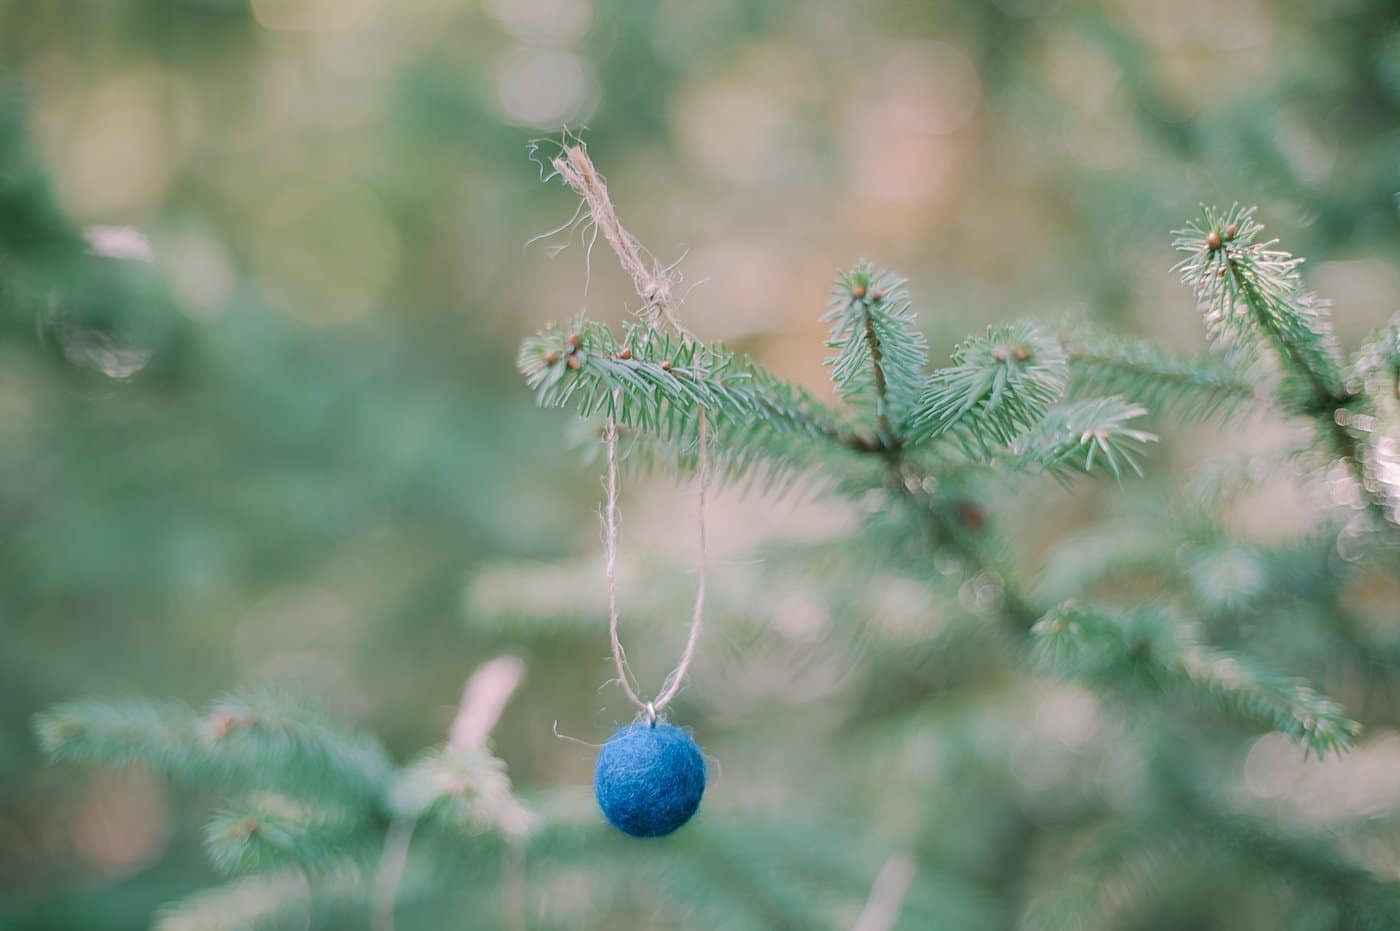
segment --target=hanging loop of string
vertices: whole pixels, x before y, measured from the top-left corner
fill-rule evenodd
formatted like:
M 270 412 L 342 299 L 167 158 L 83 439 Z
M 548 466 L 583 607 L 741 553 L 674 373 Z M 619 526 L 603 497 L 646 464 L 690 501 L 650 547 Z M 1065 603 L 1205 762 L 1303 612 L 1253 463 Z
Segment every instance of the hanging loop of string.
M 677 665 L 666 677 L 659 693 L 650 701 L 643 699 L 634 685 L 619 634 L 620 617 L 616 571 L 619 531 L 618 500 L 618 425 L 613 412 L 609 414 L 604 431 L 607 466 L 603 514 L 606 576 L 611 650 L 618 681 L 631 702 L 654 724 L 659 715 L 680 691 L 694 657 L 702 624 L 707 578 L 707 543 L 704 514 L 706 494 L 709 477 L 706 410 L 700 408 L 697 418 L 698 558 L 696 592 L 687 640 Z M 615 390 L 613 397 L 614 412 L 620 402 L 620 391 Z
M 696 466 L 698 493 L 698 553 L 697 586 L 689 633 L 679 661 L 652 700 L 645 701 L 634 684 L 619 636 L 619 614 L 616 570 L 619 530 L 618 495 L 618 415 L 622 397 L 620 389 L 615 389 L 604 433 L 607 463 L 606 493 L 603 514 L 606 574 L 611 650 L 618 680 L 630 701 L 653 724 L 682 688 L 695 653 L 702 624 L 707 574 L 707 545 L 704 513 L 709 470 L 706 409 L 698 409 Z M 644 302 L 638 313 L 652 328 L 670 327 L 687 346 L 693 346 L 697 339 L 677 318 L 674 266 L 663 266 L 636 238 L 624 228 L 612 204 L 604 178 L 595 168 L 581 140 L 566 136 L 560 143 L 560 153 L 550 161 L 555 172 L 578 194 L 594 224 L 632 280 L 637 294 Z

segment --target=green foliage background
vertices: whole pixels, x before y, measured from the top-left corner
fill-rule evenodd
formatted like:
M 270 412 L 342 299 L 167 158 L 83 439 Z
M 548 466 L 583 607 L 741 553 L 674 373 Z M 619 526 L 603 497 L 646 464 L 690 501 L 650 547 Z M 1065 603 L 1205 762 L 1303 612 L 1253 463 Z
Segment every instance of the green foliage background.
M 592 755 L 550 729 L 597 741 L 630 712 L 602 682 L 610 675 L 595 560 L 597 484 L 565 416 L 537 409 L 513 367 L 521 337 L 579 310 L 615 322 L 636 299 L 603 250 L 524 243 L 566 220 L 575 203 L 527 159 L 527 142 L 581 126 L 627 223 L 666 262 L 686 252 L 687 323 L 705 339 L 722 339 L 827 399 L 823 312 L 833 275 L 864 254 L 907 275 L 935 365 L 966 335 L 1015 318 L 1083 318 L 1173 351 L 1201 351 L 1207 340 L 1190 292 L 1176 281 L 1171 234 L 1208 202 L 1248 201 L 1305 265 L 1307 282 L 1332 301 L 1341 343 L 1354 348 L 1400 305 L 1400 21 L 1387 3 L 934 3 L 347 0 L 0 0 L 0 912 L 1 929 L 147 928 L 157 907 L 218 880 L 201 847 L 211 799 L 132 771 L 42 765 L 31 725 L 37 711 L 73 698 L 144 696 L 203 704 L 246 682 L 292 687 L 381 738 L 398 761 L 442 740 L 465 674 L 504 650 L 522 656 L 529 675 L 495 733 L 495 750 L 528 803 L 569 806 L 588 781 Z M 954 927 L 1016 927 L 1028 889 L 1086 839 L 1056 822 L 1081 812 L 1024 757 L 1039 707 L 1083 696 L 1010 682 L 982 654 L 974 590 L 937 597 L 887 578 L 819 571 L 744 525 L 768 522 L 784 540 L 827 533 L 843 519 L 800 497 L 728 499 L 717 519 L 740 539 L 714 566 L 719 589 L 696 679 L 674 712 L 722 764 L 699 835 L 662 862 L 587 829 L 546 845 L 531 886 L 532 921 L 542 927 L 737 926 L 723 895 L 762 900 L 753 927 L 849 927 L 885 857 L 913 849 L 923 864 L 907 927 L 932 914 Z M 1143 562 L 1115 584 L 1147 592 L 1155 575 L 1178 574 L 1220 622 L 1210 631 L 1332 694 L 1380 742 L 1394 739 L 1395 580 L 1367 576 L 1334 592 L 1293 486 L 1267 478 L 1249 501 L 1199 518 L 1168 509 L 1204 462 L 1251 454 L 1281 459 L 1296 427 L 1275 414 L 1184 426 L 1157 411 L 1144 476 L 993 502 L 1051 600 L 1080 592 L 1076 557 Z M 688 495 L 663 476 L 638 479 L 624 511 L 639 527 L 628 588 L 634 666 L 658 678 L 676 651 L 688 596 Z M 1157 824 L 1141 826 L 1143 871 L 1163 894 L 1103 927 L 1277 927 L 1290 904 L 1284 870 L 1228 884 Z M 94 256 L 82 231 L 130 225 L 150 236 L 153 263 Z M 497 927 L 495 908 L 464 893 L 463 914 L 408 910 L 400 927 Z M 1395 798 L 1367 810 L 1380 841 L 1361 841 L 1370 869 L 1395 874 Z M 1364 635 L 1349 653 L 1305 623 L 1321 590 Z M 1158 514 L 1175 554 L 1118 535 L 1127 515 Z M 804 850 L 838 875 L 818 907 L 803 901 Z M 1363 790 L 1347 774 L 1317 792 L 1335 797 Z M 1303 908 L 1288 927 L 1332 927 Z M 326 926 L 361 927 L 358 912 Z

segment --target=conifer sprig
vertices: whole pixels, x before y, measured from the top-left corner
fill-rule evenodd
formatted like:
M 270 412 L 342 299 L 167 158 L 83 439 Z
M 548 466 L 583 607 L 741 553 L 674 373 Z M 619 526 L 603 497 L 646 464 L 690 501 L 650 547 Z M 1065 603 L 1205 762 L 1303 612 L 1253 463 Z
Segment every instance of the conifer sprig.
M 1304 289 L 1298 269 L 1303 260 L 1276 248 L 1277 240 L 1260 241 L 1263 226 L 1254 219 L 1255 209 L 1235 206 L 1226 211 L 1204 206 L 1200 218 L 1175 233 L 1175 247 L 1188 255 L 1176 267 L 1185 282 L 1193 288 L 1212 339 L 1247 352 L 1271 349 L 1281 363 L 1286 381 L 1299 387 L 1291 401 L 1299 407 L 1336 405 L 1348 398 L 1341 376 L 1340 352 L 1328 318 L 1326 304 Z
M 374 738 L 347 731 L 303 702 L 266 691 L 232 695 L 215 703 L 203 716 L 175 703 L 83 701 L 57 706 L 38 716 L 36 727 L 42 746 L 54 758 L 113 764 L 146 763 L 184 781 L 246 789 L 265 789 L 317 801 L 332 798 L 357 805 L 381 797 L 391 769 L 386 753 Z
M 1147 409 L 1117 397 L 1108 397 L 1078 401 L 1052 408 L 1016 445 L 1012 465 L 1018 470 L 1040 469 L 1063 483 L 1075 470 L 1089 476 L 1102 469 L 1120 481 L 1125 468 L 1141 476 L 1140 460 L 1149 445 L 1157 441 L 1157 435 L 1131 425 L 1147 413 Z
M 484 748 L 465 748 L 448 745 L 425 755 L 405 769 L 397 778 L 390 794 L 390 804 L 400 818 L 427 819 L 454 833 L 480 834 L 489 830 L 505 836 L 521 837 L 530 829 L 533 819 L 514 796 L 505 763 Z
M 154 931 L 272 931 L 285 927 L 299 916 L 304 923 L 311 906 L 311 892 L 304 874 L 298 868 L 287 869 L 249 875 L 197 892 L 162 910 L 153 923 Z M 342 886 L 353 883 L 353 877 L 339 880 Z
M 1170 411 L 1180 419 L 1202 419 L 1233 414 L 1242 406 L 1257 399 L 1255 386 L 1224 359 L 1214 355 L 1190 356 L 1170 353 L 1148 343 L 1120 339 L 1092 332 L 1082 327 L 1061 336 L 1070 367 L 1072 397 L 1119 395 L 1157 412 Z
M 863 260 L 851 270 L 839 276 L 834 287 L 829 309 L 822 319 L 833 324 L 828 346 L 836 352 L 826 360 L 839 397 L 874 413 L 876 433 L 883 444 L 892 445 L 896 440 L 896 432 L 919 394 L 929 356 L 926 338 L 916 325 L 905 279 Z
M 518 365 L 542 406 L 574 406 L 583 417 L 606 411 L 626 426 L 683 439 L 691 435 L 699 408 L 713 412 L 717 419 L 748 420 L 758 418 L 771 423 L 773 429 L 846 443 L 851 430 L 841 417 L 806 393 L 772 376 L 756 364 L 718 344 L 701 345 L 642 325 L 627 324 L 621 341 L 604 324 L 581 321 L 569 330 L 555 324 L 523 344 Z
M 1037 422 L 1064 394 L 1068 379 L 1067 361 L 1060 345 L 1053 335 L 1035 323 L 1022 322 L 990 328 L 985 336 L 971 338 L 954 349 L 951 366 L 934 371 L 928 378 L 905 428 L 911 444 L 925 441 L 955 430 L 971 444 L 1011 444 L 1019 434 Z
M 639 324 L 626 324 L 620 341 L 603 323 L 579 321 L 567 328 L 553 324 L 523 344 L 517 364 L 543 406 L 572 406 L 584 417 L 608 413 L 634 435 L 633 448 L 687 470 L 693 465 L 700 410 L 708 412 L 713 463 L 721 477 L 732 482 L 758 481 L 768 486 L 784 486 L 795 478 L 830 471 L 843 455 L 880 449 L 879 440 L 858 430 L 843 417 L 802 390 L 773 376 L 760 366 L 717 343 L 700 344 Z
M 1375 424 L 1371 412 L 1374 400 L 1366 395 L 1367 380 L 1355 371 L 1349 381 L 1324 303 L 1304 289 L 1298 269 L 1303 261 L 1275 247 L 1277 240 L 1259 241 L 1263 227 L 1254 218 L 1254 208 L 1233 207 L 1226 212 L 1203 206 L 1201 218 L 1176 233 L 1176 248 L 1188 255 L 1176 266 L 1196 295 L 1212 338 L 1249 356 L 1265 349 L 1276 358 L 1280 372 L 1280 400 L 1290 412 L 1315 419 L 1334 454 L 1347 461 L 1380 528 L 1400 528 L 1390 490 L 1383 488 L 1373 461 L 1376 451 L 1368 435 Z
M 1067 603 L 1051 611 L 1031 628 L 1032 648 L 1039 661 L 1049 669 L 1085 678 L 1103 687 L 1113 688 L 1134 683 L 1158 691 L 1168 689 L 1206 700 L 1236 715 L 1288 735 L 1319 756 L 1350 749 L 1360 732 L 1360 725 L 1348 718 L 1339 706 L 1296 679 L 1278 675 L 1246 660 L 1197 642 L 1188 631 L 1161 612 L 1148 608 L 1125 614 L 1115 614 Z
M 357 837 L 357 829 L 364 823 L 359 817 L 268 792 L 234 801 L 212 818 L 205 828 L 205 848 L 212 862 L 225 873 L 238 875 L 292 867 L 307 871 L 318 871 L 328 864 L 341 862 L 349 849 L 358 846 L 368 851 L 373 841 L 366 836 Z
M 699 410 L 710 411 L 712 444 L 721 474 L 730 480 L 756 480 L 780 487 L 798 476 L 828 477 L 841 456 L 852 452 L 889 454 L 933 444 L 920 458 L 958 468 L 994 468 L 1013 473 L 1042 472 L 1063 481 L 1076 472 L 1091 474 L 1101 470 L 1120 480 L 1125 470 L 1140 474 L 1139 458 L 1156 437 L 1134 425 L 1147 409 L 1115 397 L 1091 398 L 1054 406 L 1067 384 L 1067 361 L 1056 337 L 1029 322 L 994 328 L 958 348 L 951 366 L 928 375 L 904 427 L 885 417 L 884 434 L 864 434 L 839 413 L 720 344 L 699 344 L 641 324 L 625 324 L 620 340 L 606 325 L 579 319 L 567 327 L 552 325 L 523 344 L 518 365 L 543 406 L 573 406 L 583 417 L 608 413 L 634 432 L 633 448 L 685 470 L 692 462 Z M 889 366 L 873 355 L 842 350 L 835 365 L 854 397 L 890 396 Z M 906 307 L 897 278 L 862 265 L 839 279 L 839 292 L 861 281 L 888 283 L 897 309 Z M 881 322 L 882 332 L 902 332 L 901 366 L 922 357 L 922 342 L 905 339 L 906 309 Z M 906 368 L 898 380 L 906 397 L 915 379 Z M 848 345 L 867 347 L 860 323 Z M 841 311 L 858 323 L 867 310 Z
M 1203 851 L 1195 850 L 1181 825 L 1131 820 L 1092 839 L 1086 852 L 1060 865 L 1063 870 L 1045 893 L 1030 902 L 1020 926 L 1028 931 L 1100 931 L 1120 927 L 1140 910 L 1148 911 L 1170 892 L 1172 880 L 1178 876 L 1184 860 L 1198 858 Z

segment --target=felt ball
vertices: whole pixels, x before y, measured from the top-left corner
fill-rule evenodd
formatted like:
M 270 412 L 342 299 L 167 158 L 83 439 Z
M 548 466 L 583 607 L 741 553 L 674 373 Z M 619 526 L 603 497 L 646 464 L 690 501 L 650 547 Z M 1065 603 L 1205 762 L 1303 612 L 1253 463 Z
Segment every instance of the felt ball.
M 635 837 L 656 837 L 670 834 L 688 821 L 698 809 L 706 782 L 706 768 L 698 747 L 688 734 L 673 726 L 661 723 L 635 723 L 619 729 L 604 743 L 595 768 L 594 787 L 597 801 L 608 822 L 621 831 Z

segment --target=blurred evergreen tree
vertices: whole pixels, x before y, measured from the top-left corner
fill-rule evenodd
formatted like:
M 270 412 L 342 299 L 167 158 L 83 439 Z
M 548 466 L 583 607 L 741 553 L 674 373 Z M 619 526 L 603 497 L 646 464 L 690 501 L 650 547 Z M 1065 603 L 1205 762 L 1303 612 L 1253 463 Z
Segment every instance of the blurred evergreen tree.
M 639 191 L 664 162 L 670 182 L 704 200 L 717 186 L 676 143 L 675 99 L 755 49 L 782 73 L 785 49 L 818 47 L 835 83 L 869 68 L 880 35 L 957 41 L 980 80 L 979 154 L 941 210 L 968 222 L 881 241 L 947 290 L 917 322 L 895 277 L 862 264 L 839 280 L 831 314 L 836 406 L 719 343 L 688 351 L 641 326 L 549 329 L 520 358 L 545 400 L 598 413 L 622 387 L 634 461 L 668 475 L 690 468 L 695 410 L 713 410 L 725 482 L 820 489 L 866 517 L 839 539 L 766 548 L 762 568 L 719 572 L 702 672 L 675 715 L 721 756 L 725 773 L 700 818 L 662 849 L 611 837 L 579 793 L 589 762 L 540 723 L 593 694 L 604 643 L 595 566 L 578 560 L 591 490 L 554 417 L 534 411 L 509 372 L 529 271 L 506 261 L 559 201 L 520 166 L 521 133 L 492 101 L 497 27 L 474 6 L 454 11 L 429 49 L 383 61 L 395 76 L 357 132 L 327 122 L 287 133 L 310 161 L 372 194 L 401 248 L 377 313 L 333 327 L 335 286 L 293 279 L 291 296 L 267 294 L 255 201 L 273 203 L 315 177 L 276 187 L 213 146 L 172 180 L 165 230 L 198 216 L 227 230 L 235 275 L 222 314 L 206 318 L 136 246 L 66 217 L 25 134 L 32 86 L 127 54 L 183 76 L 202 103 L 246 95 L 284 51 L 256 19 L 276 3 L 0 3 L 0 50 L 13 73 L 0 122 L 0 547 L 0 682 L 0 928 L 143 928 L 161 903 L 166 927 L 385 927 L 378 878 L 408 849 L 395 897 L 397 927 L 855 927 L 882 864 L 914 864 L 895 927 L 1395 928 L 1394 798 L 1367 780 L 1394 771 L 1395 613 L 1396 326 L 1344 352 L 1287 257 L 1265 244 L 1251 216 L 1207 213 L 1178 240 L 1218 351 L 1186 354 L 1115 334 L 1144 326 L 1143 267 L 1167 268 L 1164 233 L 1203 200 L 1257 199 L 1299 252 L 1392 261 L 1400 238 L 1400 31 L 1384 3 L 1322 13 L 1303 3 L 1154 14 L 1150 4 L 824 4 L 797 17 L 786 3 L 734 2 L 686 28 L 675 4 L 597 4 L 577 51 L 596 66 L 592 149 Z M 174 796 L 174 837 L 118 869 L 73 854 L 68 838 L 97 787 L 76 768 L 38 769 L 32 714 L 75 697 L 44 715 L 39 731 L 52 754 L 102 763 L 143 762 L 200 791 Z M 497 750 L 446 743 L 412 764 L 393 763 L 446 732 L 445 699 L 465 668 L 507 645 L 523 654 L 533 683 L 497 733 Z M 303 654 L 339 650 L 334 671 L 288 675 L 338 712 L 329 716 L 271 689 L 240 691 L 197 714 L 186 707 L 247 674 L 264 635 L 290 617 Z M 837 225 L 845 190 L 810 196 L 844 146 L 890 147 L 879 135 L 846 143 L 841 117 L 803 97 L 790 185 Z M 1251 497 L 1272 501 L 1302 491 L 1301 531 L 1279 539 L 1241 533 L 1234 513 Z M 662 555 L 642 559 L 633 596 L 650 615 L 678 616 L 685 592 Z M 946 367 L 926 369 L 955 334 L 1023 299 L 1028 319 L 962 342 Z M 784 634 L 772 620 L 807 598 L 833 620 L 817 643 Z M 764 690 L 775 669 L 838 682 L 801 701 Z M 1287 425 L 1289 450 L 1242 457 L 1259 422 Z M 1222 18 L 1269 34 L 1261 44 L 1209 44 Z M 579 369 L 541 361 L 580 334 Z M 775 224 L 780 201 L 759 199 L 740 221 Z M 1094 321 L 1063 321 L 1050 309 L 1087 301 Z M 560 722 L 575 733 L 603 723 L 581 706 Z M 1275 731 L 1324 758 L 1304 766 Z M 869 333 L 881 338 L 883 378 L 869 365 Z M 1212 461 L 1179 475 L 1193 442 Z M 1045 476 L 1070 483 L 1075 518 Z M 1068 92 L 1052 64 L 1080 62 Z M 1112 93 L 1093 95 L 1093 75 L 1113 74 Z

